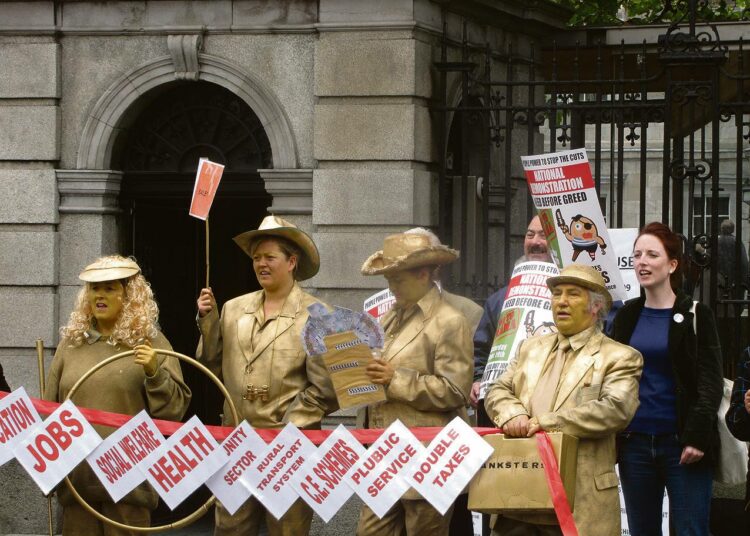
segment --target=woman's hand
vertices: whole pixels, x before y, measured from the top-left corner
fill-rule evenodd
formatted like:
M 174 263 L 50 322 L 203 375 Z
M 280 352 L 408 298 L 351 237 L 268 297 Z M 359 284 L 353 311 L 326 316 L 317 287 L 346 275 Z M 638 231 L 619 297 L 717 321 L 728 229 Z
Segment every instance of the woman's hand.
M 197 301 L 198 313 L 200 318 L 204 317 L 216 308 L 216 303 L 215 298 L 210 288 L 203 288 L 201 291 Z
M 749 390 L 745 393 L 744 400 L 744 405 L 745 409 L 749 414 L 750 412 L 750 390 Z
M 159 365 L 157 358 L 157 353 L 151 346 L 150 341 L 143 344 L 140 344 L 134 347 L 135 354 L 134 363 L 142 366 L 147 377 L 152 377 L 156 375 Z
M 689 464 L 697 462 L 703 458 L 704 452 L 694 447 L 690 446 L 685 446 L 682 451 L 680 460 L 680 464 Z

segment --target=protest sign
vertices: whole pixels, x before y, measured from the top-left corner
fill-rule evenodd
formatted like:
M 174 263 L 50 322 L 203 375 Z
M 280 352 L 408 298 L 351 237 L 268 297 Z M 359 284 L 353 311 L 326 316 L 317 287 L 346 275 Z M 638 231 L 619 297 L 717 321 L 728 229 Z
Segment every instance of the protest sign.
M 355 464 L 366 455 L 366 450 L 343 425 L 339 425 L 337 429 L 321 444 L 316 452 L 309 456 L 301 468 L 295 475 L 292 484 L 298 495 L 327 523 L 353 494 L 352 488 L 345 482 L 345 478 Z
M 225 440 L 221 446 L 228 458 L 227 463 L 206 482 L 207 486 L 221 503 L 230 515 L 235 513 L 249 498 L 252 494 L 249 488 L 241 483 L 240 478 L 244 473 L 252 468 L 254 462 L 258 460 L 261 453 L 266 450 L 267 445 L 247 421 L 243 420 Z
M 561 152 L 521 157 L 533 201 L 538 211 L 546 237 L 549 250 L 558 267 L 563 268 L 573 263 L 591 265 L 599 271 L 604 279 L 606 287 L 614 300 L 626 300 L 626 293 L 617 264 L 617 258 L 610 248 L 613 244 L 602 213 L 585 148 Z
M 404 424 L 397 420 L 386 429 L 367 451 L 365 455 L 346 476 L 347 482 L 352 488 L 379 518 L 383 517 L 393 505 L 410 487 L 405 478 L 409 464 L 423 452 L 424 448 L 409 429 Z
M 340 409 L 370 404 L 386 400 L 385 390 L 382 385 L 373 383 L 365 368 L 373 361 L 372 350 L 352 330 L 324 337 L 324 344 L 328 350 L 322 356 L 333 386 Z
M 316 446 L 298 429 L 289 422 L 272 442 L 260 454 L 253 466 L 240 477 L 243 482 L 274 517 L 280 519 L 296 500 L 298 496 L 291 484 L 293 477 L 301 468 L 308 457 L 314 453 Z
M 505 299 L 493 342 L 481 382 L 479 397 L 483 399 L 490 385 L 504 372 L 521 342 L 530 336 L 547 334 L 557 331 L 553 321 L 551 306 L 551 294 L 546 284 L 547 278 L 558 275 L 559 272 L 555 264 L 534 261 L 521 263 L 515 266 L 508 285 Z
M 205 221 L 207 218 L 222 176 L 225 166 L 213 162 L 204 158 L 200 158 L 198 166 L 191 204 L 189 211 L 189 215 Z
M 149 482 L 171 510 L 178 505 L 226 463 L 226 454 L 196 415 L 184 424 L 160 447 L 147 456 L 140 466 Z
M 34 427 L 27 436 L 17 444 L 13 451 L 16 458 L 36 483 L 45 496 L 86 457 L 101 442 L 101 438 L 71 401 L 67 400 L 42 423 Z
M 632 255 L 634 243 L 638 235 L 638 228 L 623 228 L 621 229 L 610 229 L 609 232 L 614 244 L 614 251 L 617 258 L 617 262 L 627 295 L 626 299 L 632 299 L 640 296 L 640 286 L 635 273 L 633 256 Z
M 445 513 L 482 465 L 493 452 L 493 448 L 485 441 L 460 417 L 456 417 L 438 434 L 420 456 L 415 459 L 406 475 L 406 481 L 441 514 Z
M 42 422 L 42 421 L 24 387 L 19 387 L 7 396 L 0 400 L 0 465 L 4 464 L 13 458 L 13 448 L 28 435 L 34 427 Z
M 385 289 L 372 295 L 364 301 L 363 309 L 366 312 L 379 321 L 395 304 L 395 297 L 389 289 Z
M 146 411 L 143 410 L 105 439 L 99 445 L 86 459 L 95 474 L 111 497 L 113 502 L 117 502 L 145 479 L 144 473 L 139 469 L 149 454 L 159 448 L 165 440 Z

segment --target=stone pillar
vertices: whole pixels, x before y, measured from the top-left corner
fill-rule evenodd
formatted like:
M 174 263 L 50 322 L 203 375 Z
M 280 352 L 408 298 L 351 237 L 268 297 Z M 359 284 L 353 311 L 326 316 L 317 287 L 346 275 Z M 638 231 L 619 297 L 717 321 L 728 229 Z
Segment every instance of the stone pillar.
M 122 176 L 122 172 L 107 170 L 55 170 L 60 198 L 60 248 L 61 252 L 59 286 L 60 307 L 59 324 L 65 325 L 81 285 L 78 275 L 82 268 L 100 256 L 119 252 L 116 217 L 120 212 L 118 205 L 118 198 Z
M 0 296 L 3 306 L 0 310 L 0 358 L 7 378 L 13 389 L 23 385 L 31 397 L 39 396 L 39 378 L 35 348 L 36 339 L 42 339 L 48 351 L 56 344 L 58 300 L 57 292 L 59 259 L 57 198 L 55 184 L 54 164 L 59 158 L 59 47 L 52 39 L 43 37 L 31 42 L 10 39 L 0 40 L 0 137 L 0 189 L 4 194 L 0 200 Z M 0 468 L 0 482 L 16 496 L 14 501 L 0 501 L 0 525 L 3 533 L 47 532 L 47 503 L 32 480 L 16 462 L 12 461 Z
M 384 236 L 418 225 L 427 226 L 435 224 L 434 190 L 437 178 L 429 169 L 432 145 L 428 103 L 431 93 L 429 72 L 431 59 L 430 46 L 419 38 L 414 28 L 413 1 L 395 0 L 389 2 L 388 22 L 376 3 L 358 3 L 343 10 L 340 0 L 320 1 L 320 33 L 315 52 L 314 156 L 319 164 L 313 175 L 313 222 L 316 230 L 315 239 L 320 249 L 323 268 L 313 282 L 320 297 L 330 303 L 361 310 L 364 298 L 387 285 L 382 277 L 362 277 L 359 270 L 364 260 L 382 246 Z

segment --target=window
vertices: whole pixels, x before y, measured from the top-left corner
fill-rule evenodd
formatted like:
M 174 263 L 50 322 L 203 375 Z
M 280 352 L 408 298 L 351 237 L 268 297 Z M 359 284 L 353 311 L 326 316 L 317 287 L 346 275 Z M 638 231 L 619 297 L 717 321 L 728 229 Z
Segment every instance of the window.
M 703 233 L 710 234 L 712 222 L 711 220 L 713 208 L 713 198 L 709 197 L 702 198 L 700 197 L 693 197 L 693 234 L 701 234 Z M 725 219 L 730 218 L 730 200 L 729 196 L 720 196 L 718 199 L 718 212 L 719 224 Z M 704 213 L 705 215 L 705 226 L 704 223 Z

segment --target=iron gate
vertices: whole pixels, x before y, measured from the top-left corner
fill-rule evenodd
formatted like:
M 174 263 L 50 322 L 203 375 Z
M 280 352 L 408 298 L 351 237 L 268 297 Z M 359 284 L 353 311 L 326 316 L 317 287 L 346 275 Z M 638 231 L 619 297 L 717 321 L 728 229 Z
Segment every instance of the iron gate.
M 533 213 L 520 164 L 520 156 L 586 146 L 604 213 L 611 228 L 640 227 L 650 221 L 663 221 L 685 236 L 687 276 L 684 289 L 711 306 L 718 318 L 728 376 L 741 349 L 749 344 L 746 291 L 749 277 L 743 267 L 726 278 L 718 272 L 719 224 L 726 217 L 737 223 L 733 265 L 740 266 L 749 224 L 743 196 L 750 192 L 746 153 L 750 154 L 750 79 L 745 48 L 741 40 L 721 40 L 716 26 L 696 21 L 696 0 L 687 1 L 685 17 L 669 26 L 651 27 L 651 42 L 585 45 L 575 42 L 566 44 L 567 36 L 523 54 L 509 48 L 501 53 L 487 45 L 469 42 L 465 21 L 462 41 L 451 40 L 443 30 L 441 60 L 434 64 L 439 74 L 439 101 L 433 109 L 441 151 L 439 173 L 440 235 L 465 253 L 448 280 L 458 292 L 480 300 L 508 279 L 514 259 L 508 254 L 511 244 L 519 245 L 525 224 Z

